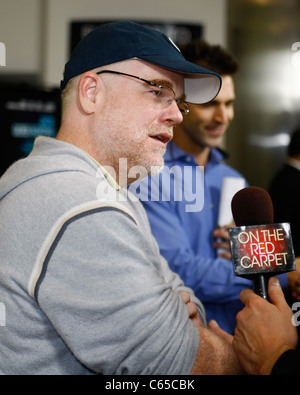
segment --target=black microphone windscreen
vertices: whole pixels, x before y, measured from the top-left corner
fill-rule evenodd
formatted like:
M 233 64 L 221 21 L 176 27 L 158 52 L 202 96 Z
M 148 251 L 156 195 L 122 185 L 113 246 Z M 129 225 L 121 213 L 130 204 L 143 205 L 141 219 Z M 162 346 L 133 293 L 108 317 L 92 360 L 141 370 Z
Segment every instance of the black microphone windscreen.
M 251 186 L 243 189 L 237 192 L 233 197 L 231 205 L 233 217 L 235 222 L 236 226 L 248 226 L 255 225 L 270 224 L 274 222 L 274 213 L 273 204 L 270 196 L 267 191 L 259 187 Z

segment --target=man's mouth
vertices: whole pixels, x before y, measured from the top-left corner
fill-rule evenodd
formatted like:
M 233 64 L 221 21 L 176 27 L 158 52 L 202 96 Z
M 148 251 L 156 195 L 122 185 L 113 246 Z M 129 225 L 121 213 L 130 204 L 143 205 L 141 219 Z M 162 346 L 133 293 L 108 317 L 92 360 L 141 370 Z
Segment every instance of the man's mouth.
M 213 126 L 207 126 L 206 129 L 209 134 L 213 136 L 222 136 L 224 134 L 225 130 L 224 126 L 217 126 L 219 127 Z
M 160 133 L 156 135 L 153 135 L 149 136 L 153 139 L 155 139 L 163 143 L 163 144 L 167 144 L 172 138 L 173 137 L 172 134 L 168 133 Z

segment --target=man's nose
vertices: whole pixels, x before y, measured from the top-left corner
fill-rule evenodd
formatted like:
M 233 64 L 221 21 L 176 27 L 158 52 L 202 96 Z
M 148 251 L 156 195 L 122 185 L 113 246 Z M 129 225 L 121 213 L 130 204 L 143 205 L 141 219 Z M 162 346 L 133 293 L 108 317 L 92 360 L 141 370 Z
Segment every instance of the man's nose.
M 167 121 L 170 126 L 174 126 L 181 123 L 183 119 L 183 115 L 178 106 L 178 105 L 175 100 L 167 107 L 167 108 L 165 112 L 165 121 Z

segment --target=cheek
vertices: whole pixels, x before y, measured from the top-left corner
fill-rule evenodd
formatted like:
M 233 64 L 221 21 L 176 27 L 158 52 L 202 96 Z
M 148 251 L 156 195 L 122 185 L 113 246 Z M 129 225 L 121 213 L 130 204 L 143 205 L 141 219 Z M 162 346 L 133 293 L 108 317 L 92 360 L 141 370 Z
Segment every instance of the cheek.
M 213 108 L 209 107 L 207 107 L 197 109 L 193 114 L 193 118 L 194 122 L 204 122 L 202 123 L 209 121 L 213 118 L 214 111 Z

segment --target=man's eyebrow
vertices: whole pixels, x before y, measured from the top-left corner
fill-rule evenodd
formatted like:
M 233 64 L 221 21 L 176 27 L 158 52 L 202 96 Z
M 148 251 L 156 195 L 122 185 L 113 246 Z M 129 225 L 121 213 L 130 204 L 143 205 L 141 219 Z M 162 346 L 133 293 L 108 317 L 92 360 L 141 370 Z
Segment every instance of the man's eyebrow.
M 207 103 L 204 103 L 203 106 L 208 105 L 206 106 L 215 105 L 213 104 L 217 105 L 223 102 L 217 98 L 219 97 L 217 97 L 211 101 Z M 235 97 L 228 100 L 223 104 L 227 105 L 230 105 L 235 103 L 236 98 Z
M 166 80 L 157 79 L 154 79 L 150 81 L 153 82 L 157 84 L 158 85 L 162 85 L 170 87 L 172 89 L 173 89 L 173 85 L 170 81 Z
M 174 86 L 171 81 L 158 79 L 154 79 L 150 81 L 153 82 L 157 84 L 158 85 L 163 85 L 168 87 L 172 89 L 173 90 L 174 90 Z M 179 99 L 181 100 L 185 100 L 186 96 L 184 92 L 180 97 Z

